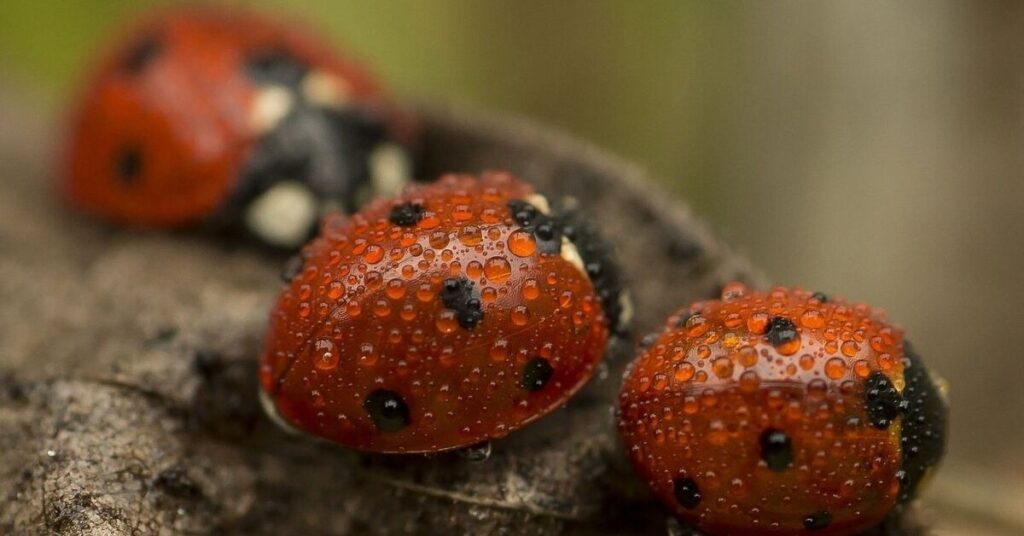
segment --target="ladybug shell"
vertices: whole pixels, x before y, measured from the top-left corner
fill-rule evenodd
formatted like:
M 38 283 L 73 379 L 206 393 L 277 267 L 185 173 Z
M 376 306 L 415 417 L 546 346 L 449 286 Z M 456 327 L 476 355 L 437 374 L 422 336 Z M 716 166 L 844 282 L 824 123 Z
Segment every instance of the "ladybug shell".
M 620 431 L 635 469 L 682 521 L 710 534 L 855 534 L 879 524 L 890 512 L 913 497 L 919 483 L 939 461 L 944 449 L 947 410 L 936 386 L 900 331 L 864 304 L 853 304 L 797 289 L 776 288 L 767 293 L 750 291 L 736 282 L 725 287 L 722 300 L 697 303 L 671 316 L 659 337 L 640 354 L 627 373 L 620 397 Z
M 472 445 L 503 436 L 559 407 L 591 377 L 606 348 L 610 323 L 572 244 L 562 239 L 553 248 L 516 220 L 513 207 L 542 214 L 548 203 L 529 186 L 503 173 L 486 173 L 480 178 L 449 175 L 430 185 L 410 185 L 398 199 L 375 202 L 348 219 L 338 216 L 325 220 L 321 236 L 303 249 L 304 265 L 283 292 L 273 310 L 259 377 L 263 390 L 277 416 L 302 431 L 360 450 L 393 453 L 432 452 Z
M 179 226 L 210 218 L 239 187 L 240 175 L 267 127 L 268 113 L 256 103 L 258 84 L 253 78 L 252 63 L 282 54 L 320 74 L 321 86 L 333 85 L 335 99 L 373 108 L 387 117 L 393 136 L 408 136 L 410 124 L 394 110 L 372 79 L 357 66 L 341 58 L 303 28 L 280 23 L 244 11 L 221 8 L 192 7 L 169 11 L 135 25 L 100 62 L 75 107 L 65 156 L 63 192 L 73 205 L 121 223 L 149 226 Z

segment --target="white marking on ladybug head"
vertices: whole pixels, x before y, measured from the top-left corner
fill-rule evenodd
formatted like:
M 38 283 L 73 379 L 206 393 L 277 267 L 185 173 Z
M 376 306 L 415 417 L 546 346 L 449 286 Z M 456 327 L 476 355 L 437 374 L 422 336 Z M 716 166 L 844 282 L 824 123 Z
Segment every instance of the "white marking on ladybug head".
M 538 193 L 534 193 L 526 197 L 525 200 L 543 214 L 550 215 L 551 211 L 550 204 L 546 197 Z
M 291 111 L 294 107 L 295 101 L 294 96 L 290 90 L 284 87 L 275 85 L 261 88 L 255 94 L 249 117 L 250 125 L 257 134 L 262 134 L 274 130 L 278 125 Z
M 398 195 L 411 179 L 411 162 L 405 150 L 397 144 L 385 142 L 377 145 L 369 156 L 369 165 L 374 197 L 392 197 Z
M 562 235 L 562 242 L 560 250 L 560 256 L 565 260 L 577 268 L 583 275 L 589 279 L 589 277 L 586 272 L 583 261 L 576 246 L 566 237 Z
M 631 324 L 634 314 L 634 307 L 632 298 L 628 290 L 622 290 L 619 295 L 618 299 L 620 308 L 620 312 L 618 320 L 618 326 L 627 326 Z
M 283 181 L 275 184 L 265 192 L 248 204 L 244 216 L 244 221 L 249 231 L 269 244 L 282 247 L 291 248 L 301 245 L 308 236 L 319 215 L 319 210 L 316 197 L 305 184 L 295 181 Z
M 351 88 L 345 80 L 335 75 L 322 70 L 315 70 L 305 76 L 302 81 L 301 88 L 302 93 L 308 101 L 324 107 L 333 108 L 341 108 L 349 104 L 351 97 Z

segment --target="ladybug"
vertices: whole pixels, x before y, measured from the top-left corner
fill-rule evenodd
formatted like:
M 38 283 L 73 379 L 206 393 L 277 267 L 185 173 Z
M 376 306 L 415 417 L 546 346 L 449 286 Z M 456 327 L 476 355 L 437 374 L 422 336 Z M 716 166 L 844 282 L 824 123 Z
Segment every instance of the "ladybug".
M 802 534 L 847 535 L 867 530 L 900 513 L 944 455 L 948 413 L 942 384 L 931 376 L 901 329 L 887 322 L 883 313 L 865 305 L 802 290 L 777 287 L 768 292 L 751 291 L 738 282 L 725 286 L 720 300 L 698 302 L 670 316 L 663 330 L 629 367 L 620 393 L 619 429 L 635 470 L 681 521 L 706 534 Z
M 132 226 L 180 227 L 206 223 L 216 227 L 240 227 L 273 246 L 298 247 L 308 239 L 322 211 L 331 207 L 352 210 L 368 192 L 395 193 L 408 173 L 410 151 L 416 128 L 411 118 L 396 107 L 370 75 L 357 65 L 337 55 L 323 40 L 296 26 L 237 9 L 196 6 L 167 11 L 137 23 L 99 63 L 73 111 L 61 174 L 63 194 L 73 206 L 116 222 Z
M 329 216 L 323 222 L 321 236 L 303 248 L 273 309 L 259 374 L 262 397 L 270 415 L 289 427 L 357 450 L 387 453 L 429 453 L 478 445 L 510 433 L 562 405 L 593 375 L 604 354 L 610 334 L 618 330 L 630 312 L 610 250 L 575 211 L 556 210 L 529 185 L 504 172 L 487 172 L 480 176 L 448 175 L 431 184 L 410 184 L 399 198 L 375 201 L 351 217 Z

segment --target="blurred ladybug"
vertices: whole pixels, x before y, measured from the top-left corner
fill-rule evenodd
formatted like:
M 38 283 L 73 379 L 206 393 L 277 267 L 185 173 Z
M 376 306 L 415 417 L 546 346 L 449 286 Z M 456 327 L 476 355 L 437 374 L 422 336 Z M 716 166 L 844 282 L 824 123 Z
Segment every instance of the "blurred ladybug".
M 604 353 L 608 337 L 628 313 L 617 270 L 603 241 L 573 213 L 559 213 L 529 186 L 504 173 L 486 173 L 480 177 L 449 175 L 430 185 L 411 185 L 398 199 L 376 201 L 350 218 L 327 217 L 320 237 L 306 246 L 273 310 L 260 371 L 260 381 L 267 411 L 292 428 L 359 450 L 392 453 L 423 453 L 466 447 L 506 435 L 562 405 L 592 376 Z
M 124 225 L 175 227 L 206 223 L 219 227 L 239 225 L 274 246 L 297 247 L 307 239 L 325 208 L 355 209 L 360 198 L 374 192 L 394 194 L 408 175 L 407 149 L 413 142 L 415 128 L 410 117 L 399 111 L 363 68 L 338 56 L 327 44 L 304 29 L 235 9 L 197 6 L 172 10 L 137 24 L 99 64 L 75 107 L 64 163 L 62 191 L 74 206 Z
M 620 395 L 620 431 L 635 469 L 682 521 L 708 534 L 855 534 L 879 525 L 909 502 L 944 455 L 948 412 L 940 384 L 930 375 L 900 329 L 888 324 L 880 311 L 816 293 L 777 287 L 764 294 L 734 283 L 724 288 L 721 301 L 698 302 L 670 317 L 662 334 L 631 364 Z

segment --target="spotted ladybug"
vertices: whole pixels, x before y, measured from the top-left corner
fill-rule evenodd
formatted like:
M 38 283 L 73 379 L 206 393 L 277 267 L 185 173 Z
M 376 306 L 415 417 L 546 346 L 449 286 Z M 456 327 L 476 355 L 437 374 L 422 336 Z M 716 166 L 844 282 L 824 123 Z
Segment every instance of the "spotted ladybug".
M 239 226 L 274 246 L 297 247 L 307 240 L 324 208 L 354 209 L 361 196 L 377 191 L 394 194 L 408 173 L 409 151 L 417 130 L 411 117 L 399 110 L 363 68 L 337 55 L 325 42 L 301 28 L 238 9 L 195 6 L 170 10 L 139 22 L 103 57 L 74 107 L 62 168 L 62 191 L 73 206 L 126 225 L 176 227 L 207 223 L 218 227 Z
M 721 300 L 698 302 L 670 316 L 662 332 L 631 364 L 621 389 L 619 429 L 635 469 L 680 520 L 707 534 L 854 534 L 875 527 L 910 501 L 944 455 L 948 413 L 941 383 L 931 376 L 901 330 L 886 321 L 883 313 L 864 305 L 801 290 L 777 287 L 768 292 L 751 291 L 738 282 L 725 286 Z
M 326 217 L 319 237 L 304 247 L 272 312 L 260 370 L 261 393 L 270 414 L 286 425 L 357 450 L 390 453 L 427 453 L 475 445 L 506 435 L 562 405 L 595 373 L 611 334 L 629 314 L 618 270 L 609 251 L 593 229 L 572 211 L 558 211 L 528 185 L 501 171 L 480 176 L 448 175 L 431 184 L 412 184 L 396 199 L 375 201 L 351 217 Z

